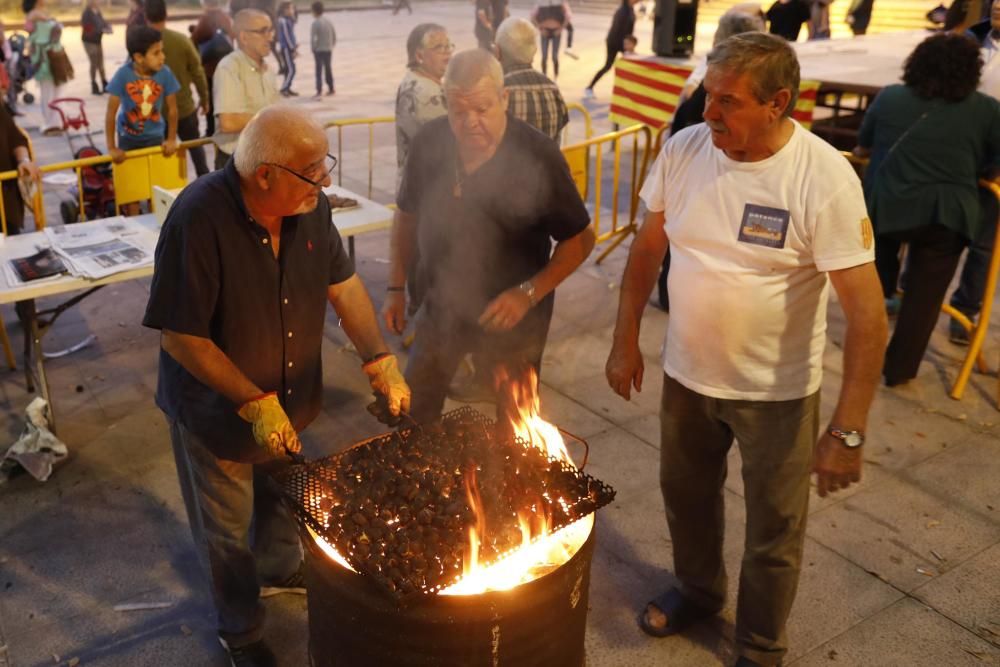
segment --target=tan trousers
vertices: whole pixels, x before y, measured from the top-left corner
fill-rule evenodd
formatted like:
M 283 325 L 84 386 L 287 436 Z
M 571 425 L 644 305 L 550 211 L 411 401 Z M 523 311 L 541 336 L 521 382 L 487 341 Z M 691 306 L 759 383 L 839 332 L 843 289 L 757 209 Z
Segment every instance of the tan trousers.
M 819 392 L 801 399 L 769 402 L 713 399 L 694 392 L 664 374 L 661 410 L 661 486 L 674 553 L 674 568 L 684 595 L 706 607 L 721 609 L 726 598 L 727 576 L 723 560 L 724 514 L 723 486 L 727 473 L 727 454 L 735 438 L 738 442 L 743 460 L 742 470 L 747 521 L 745 547 L 740 575 L 736 629 L 737 652 L 764 666 L 779 665 L 788 648 L 785 627 L 795 596 L 799 577 L 808 506 L 811 463 L 819 426 Z

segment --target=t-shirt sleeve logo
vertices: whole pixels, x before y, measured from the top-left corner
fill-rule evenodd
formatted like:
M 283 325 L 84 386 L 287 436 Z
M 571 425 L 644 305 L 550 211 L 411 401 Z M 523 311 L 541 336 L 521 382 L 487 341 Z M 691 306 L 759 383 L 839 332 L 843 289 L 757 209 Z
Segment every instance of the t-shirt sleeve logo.
M 745 206 L 739 232 L 738 241 L 775 248 L 783 248 L 784 246 L 791 214 L 786 210 L 762 206 L 748 203 Z
M 158 122 L 162 119 L 156 105 L 163 91 L 162 86 L 154 80 L 140 78 L 125 84 L 125 89 L 134 106 L 126 113 L 126 131 L 133 134 L 142 135 L 146 121 Z
M 865 250 L 871 250 L 874 240 L 874 234 L 872 224 L 869 217 L 864 217 L 860 222 L 862 244 Z

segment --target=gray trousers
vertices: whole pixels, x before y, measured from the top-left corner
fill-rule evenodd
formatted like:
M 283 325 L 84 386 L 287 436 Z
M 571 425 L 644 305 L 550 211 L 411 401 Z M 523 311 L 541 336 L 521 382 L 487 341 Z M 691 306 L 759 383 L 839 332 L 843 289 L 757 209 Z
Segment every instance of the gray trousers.
M 819 428 L 819 391 L 802 399 L 783 401 L 748 401 L 715 399 L 695 393 L 664 374 L 661 410 L 661 486 L 674 553 L 674 569 L 684 595 L 704 606 L 719 610 L 724 605 L 728 580 L 723 558 L 724 516 L 723 486 L 727 475 L 727 455 L 735 437 L 741 451 L 747 524 L 744 554 L 740 573 L 736 626 L 737 652 L 764 666 L 778 665 L 787 651 L 786 623 L 797 591 L 807 517 L 812 459 Z
M 260 585 L 284 581 L 297 570 L 303 557 L 294 519 L 267 486 L 265 476 L 288 464 L 282 461 L 256 465 L 222 460 L 211 453 L 203 440 L 176 422 L 170 422 L 170 433 L 181 490 L 201 567 L 207 573 L 217 614 L 219 635 L 234 647 L 248 644 L 261 639 L 264 610 L 259 598 Z

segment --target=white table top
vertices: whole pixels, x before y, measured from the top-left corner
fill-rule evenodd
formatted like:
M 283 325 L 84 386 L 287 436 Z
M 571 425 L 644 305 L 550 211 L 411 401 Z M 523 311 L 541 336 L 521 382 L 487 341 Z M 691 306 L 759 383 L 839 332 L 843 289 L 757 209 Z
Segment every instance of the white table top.
M 900 82 L 904 61 L 917 45 L 930 34 L 925 31 L 904 32 L 868 35 L 848 39 L 820 40 L 794 43 L 800 63 L 802 79 L 816 80 L 826 84 L 848 88 L 865 87 L 877 89 Z
M 10 287 L 0 279 L 0 304 L 55 295 L 150 276 L 154 272 L 151 264 L 144 267 L 115 274 L 97 280 L 73 276 L 68 274 L 53 280 L 47 280 Z M 43 231 L 29 233 L 6 237 L 0 249 L 0 263 L 15 258 L 29 256 L 43 248 L 52 246 Z M 155 215 L 146 214 L 131 218 L 148 228 L 158 232 L 159 228 Z
M 324 189 L 325 193 L 358 200 L 360 208 L 339 211 L 333 210 L 332 219 L 340 234 L 344 238 L 391 227 L 394 213 L 388 208 L 369 199 L 360 196 L 338 185 L 332 185 Z

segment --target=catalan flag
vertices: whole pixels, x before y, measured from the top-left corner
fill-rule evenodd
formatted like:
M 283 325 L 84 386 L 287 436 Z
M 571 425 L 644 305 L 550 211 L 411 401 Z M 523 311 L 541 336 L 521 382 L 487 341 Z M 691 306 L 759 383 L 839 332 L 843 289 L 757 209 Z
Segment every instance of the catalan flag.
M 658 130 L 670 123 L 676 110 L 678 99 L 685 82 L 692 70 L 690 66 L 666 64 L 654 56 L 642 59 L 629 59 L 621 58 L 616 62 L 614 87 L 610 107 L 610 120 L 620 126 L 625 127 L 640 123 Z M 804 80 L 800 82 L 800 92 L 792 117 L 806 129 L 810 129 L 820 81 Z

